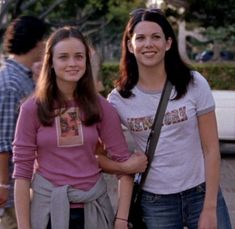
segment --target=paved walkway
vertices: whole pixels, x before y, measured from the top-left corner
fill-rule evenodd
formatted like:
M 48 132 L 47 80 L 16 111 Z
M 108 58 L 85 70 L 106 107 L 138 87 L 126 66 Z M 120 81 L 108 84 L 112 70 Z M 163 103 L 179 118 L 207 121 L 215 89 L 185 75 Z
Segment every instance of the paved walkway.
M 235 156 L 231 157 L 224 157 L 222 158 L 221 171 L 221 187 L 227 204 L 229 211 L 232 227 L 233 228 L 235 229 Z

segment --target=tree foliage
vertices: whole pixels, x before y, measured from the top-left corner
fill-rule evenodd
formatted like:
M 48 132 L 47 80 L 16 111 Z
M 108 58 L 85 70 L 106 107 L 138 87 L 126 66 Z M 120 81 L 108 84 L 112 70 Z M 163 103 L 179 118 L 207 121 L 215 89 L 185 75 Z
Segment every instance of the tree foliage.
M 164 0 L 167 4 L 166 11 L 168 14 L 174 17 L 176 21 L 181 22 L 186 21 L 187 25 L 186 27 L 187 32 L 195 30 L 195 28 L 201 28 L 201 33 L 204 37 L 204 41 L 200 42 L 196 40 L 191 37 L 186 37 L 187 41 L 187 47 L 190 55 L 195 56 L 193 55 L 197 53 L 190 53 L 192 50 L 196 50 L 199 52 L 208 49 L 213 51 L 214 55 L 213 60 L 217 60 L 220 61 L 219 55 L 220 51 L 225 50 L 231 51 L 235 52 L 235 0 L 228 0 L 224 1 L 216 0 Z M 185 10 L 181 10 L 183 6 Z
M 10 21 L 20 15 L 35 15 L 46 20 L 49 25 L 53 28 L 56 28 L 65 25 L 75 25 L 79 26 L 80 30 L 91 39 L 93 43 L 97 44 L 106 45 L 107 48 L 109 44 L 116 44 L 116 47 L 119 46 L 120 39 L 122 31 L 128 17 L 128 13 L 132 8 L 145 6 L 145 0 L 5 0 L 1 6 L 0 21 L 0 35 L 1 37 Z M 102 50 L 103 53 L 105 50 Z
M 3 34 L 10 21 L 20 15 L 25 15 L 29 14 L 44 18 L 51 27 L 56 28 L 65 25 L 77 25 L 84 34 L 89 37 L 93 44 L 100 49 L 99 52 L 108 59 L 114 59 L 119 57 L 120 53 L 120 44 L 123 30 L 128 19 L 129 13 L 133 8 L 142 7 L 146 6 L 146 0 L 2 0 L 0 15 L 0 40 Z M 222 42 L 230 47 L 235 46 L 235 0 L 228 0 L 224 1 L 216 0 L 165 0 L 166 10 L 167 16 L 172 16 L 178 20 L 184 19 L 187 23 L 187 28 L 191 25 L 205 28 L 205 33 L 209 40 L 213 40 L 217 42 Z M 182 7 L 185 7 L 185 13 L 181 12 Z M 173 25 L 177 27 L 177 22 Z
M 227 0 L 223 1 L 219 0 L 189 0 L 189 10 L 186 16 L 188 20 L 196 20 L 200 22 L 204 27 L 212 26 L 216 28 L 219 27 L 227 27 L 228 25 L 235 24 L 235 0 Z

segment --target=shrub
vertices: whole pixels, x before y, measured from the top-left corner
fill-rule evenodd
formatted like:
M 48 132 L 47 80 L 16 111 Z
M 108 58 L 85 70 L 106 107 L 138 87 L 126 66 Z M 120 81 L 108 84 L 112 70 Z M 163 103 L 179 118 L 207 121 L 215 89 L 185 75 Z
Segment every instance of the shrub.
M 196 70 L 200 72 L 208 81 L 210 85 L 213 90 L 235 90 L 235 64 L 233 63 L 216 63 L 211 64 L 207 63 L 208 64 L 197 64 L 193 66 Z
M 104 87 L 105 88 L 102 94 L 106 97 L 110 91 L 114 88 L 114 84 L 115 80 L 117 80 L 119 73 L 119 67 L 118 63 L 103 63 L 101 69 L 101 74 Z
M 235 63 L 228 63 L 225 62 L 221 63 L 207 63 L 193 64 L 193 69 L 194 69 L 201 73 L 208 81 L 210 85 L 213 90 L 235 90 Z M 102 66 L 101 70 L 102 78 L 105 89 L 102 93 L 105 96 L 113 89 L 115 80 L 118 78 L 119 70 L 119 68 L 118 63 L 104 63 Z

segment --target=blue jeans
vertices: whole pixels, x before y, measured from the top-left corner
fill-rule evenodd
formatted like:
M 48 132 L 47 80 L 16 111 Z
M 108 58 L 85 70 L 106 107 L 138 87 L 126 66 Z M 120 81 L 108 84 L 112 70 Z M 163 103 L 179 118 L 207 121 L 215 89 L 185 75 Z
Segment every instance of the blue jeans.
M 162 195 L 150 193 L 146 191 L 142 191 L 142 196 L 141 205 L 142 207 L 144 220 L 148 229 L 183 229 L 185 225 L 190 229 L 197 229 L 199 217 L 202 210 L 205 194 L 205 183 L 204 183 L 185 191 L 179 193 L 166 195 Z M 217 211 L 217 215 L 218 229 L 232 229 L 231 225 L 227 207 L 224 200 L 221 190 L 220 189 L 218 194 Z

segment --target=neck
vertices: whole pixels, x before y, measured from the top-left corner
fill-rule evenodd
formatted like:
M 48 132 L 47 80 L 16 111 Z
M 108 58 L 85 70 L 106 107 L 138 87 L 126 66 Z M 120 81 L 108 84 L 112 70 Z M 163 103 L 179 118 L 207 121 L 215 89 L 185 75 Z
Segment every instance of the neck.
M 73 93 L 76 87 L 76 83 L 72 82 L 64 82 L 66 81 L 60 82 L 58 79 L 57 81 L 57 85 L 61 93 L 62 93 L 66 100 L 73 100 L 74 98 Z
M 28 57 L 30 56 L 24 55 L 14 55 L 10 57 L 12 58 L 12 59 L 21 64 L 31 69 L 31 68 L 33 64 L 32 58 Z
M 164 86 L 167 76 L 165 70 L 166 69 L 161 69 L 151 68 L 147 67 L 149 68 L 140 68 L 139 71 L 139 78 L 138 85 L 147 90 L 162 90 Z

